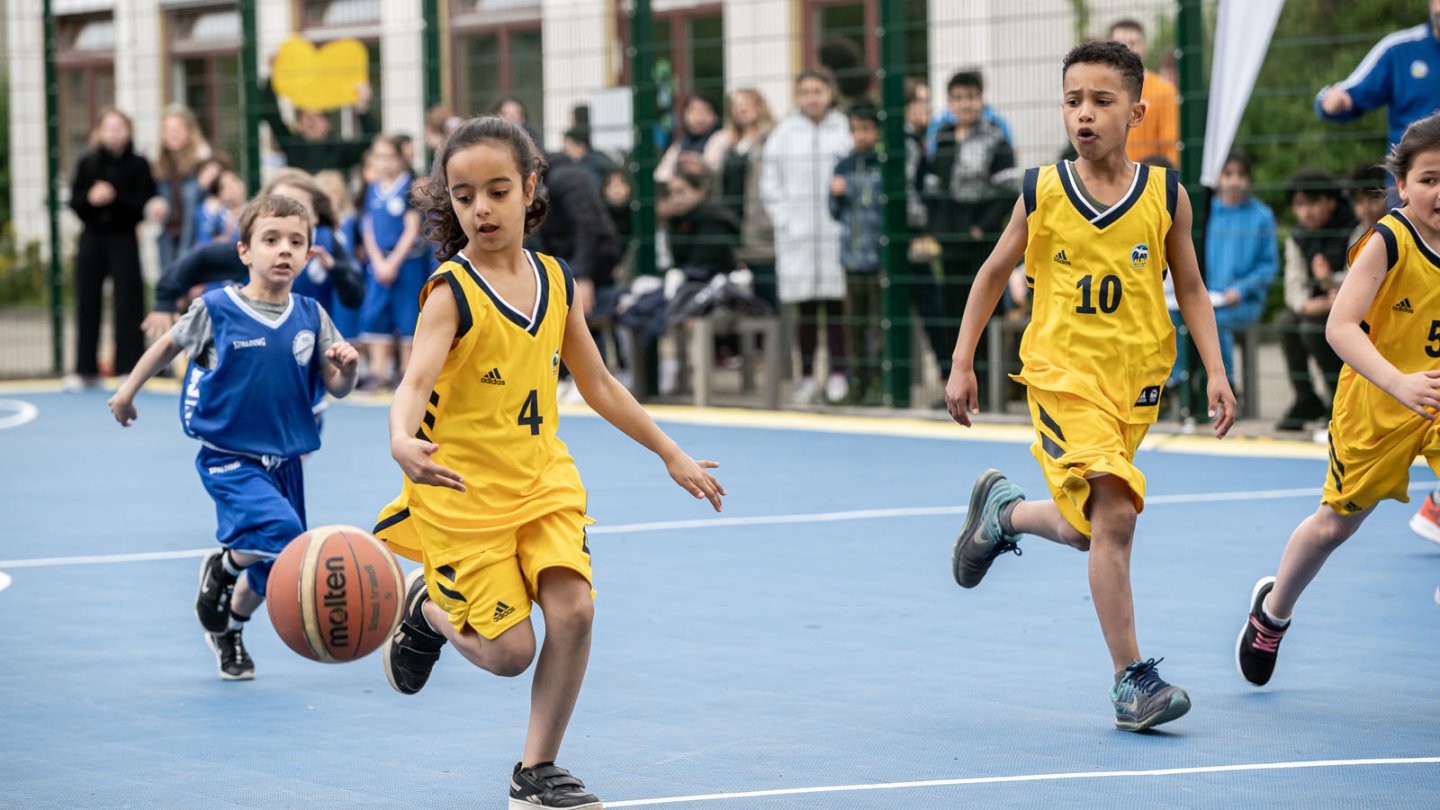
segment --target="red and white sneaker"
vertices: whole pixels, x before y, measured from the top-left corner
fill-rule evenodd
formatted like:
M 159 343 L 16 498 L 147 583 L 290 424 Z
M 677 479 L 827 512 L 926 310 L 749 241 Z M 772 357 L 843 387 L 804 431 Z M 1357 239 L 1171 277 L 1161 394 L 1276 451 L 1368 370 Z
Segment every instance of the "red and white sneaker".
M 1435 502 L 1433 492 L 1425 497 L 1418 512 L 1412 517 L 1409 523 L 1410 528 L 1418 535 L 1437 544 L 1440 544 L 1440 505 Z

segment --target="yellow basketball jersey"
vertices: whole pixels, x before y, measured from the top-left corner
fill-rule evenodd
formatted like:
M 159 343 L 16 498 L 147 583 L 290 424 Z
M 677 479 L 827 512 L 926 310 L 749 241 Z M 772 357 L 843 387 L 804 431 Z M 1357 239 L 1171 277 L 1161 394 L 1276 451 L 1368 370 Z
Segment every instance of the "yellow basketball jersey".
M 1349 258 L 1352 263 L 1366 244 L 1375 237 L 1384 240 L 1387 274 L 1360 325 L 1381 355 L 1404 374 L 1440 368 L 1440 255 L 1422 239 L 1412 222 L 1398 209 L 1379 220 L 1350 250 Z M 1385 435 L 1419 417 L 1346 364 L 1341 371 L 1335 395 L 1334 418 L 1350 424 L 1367 424 L 1372 435 Z
M 421 307 L 437 284 L 448 284 L 460 311 L 458 333 L 431 395 L 417 436 L 439 445 L 434 461 L 463 475 L 466 492 L 414 484 L 406 476 L 401 496 L 382 513 L 382 523 L 421 512 L 426 524 L 454 529 L 453 535 L 438 530 L 423 536 L 424 552 L 435 564 L 468 556 L 465 537 L 512 530 L 546 514 L 564 510 L 584 512 L 586 496 L 575 463 L 557 434 L 556 385 L 567 318 L 573 296 L 573 279 L 562 263 L 551 256 L 525 251 L 537 279 L 537 298 L 532 312 L 521 312 L 502 299 L 463 255 L 458 255 L 434 272 L 421 293 Z M 416 559 L 415 551 L 377 530 L 396 551 Z
M 1070 162 L 1027 170 L 1023 190 L 1028 232 L 1025 260 L 1027 280 L 1033 288 L 1033 315 L 1021 341 L 1022 372 L 1013 377 L 1027 386 L 1076 395 L 1135 425 L 1155 422 L 1160 391 L 1175 359 L 1174 332 L 1162 288 L 1168 267 L 1165 242 L 1172 223 L 1179 189 L 1174 171 L 1137 165 L 1131 188 L 1119 202 L 1104 211 L 1097 210 L 1081 193 Z

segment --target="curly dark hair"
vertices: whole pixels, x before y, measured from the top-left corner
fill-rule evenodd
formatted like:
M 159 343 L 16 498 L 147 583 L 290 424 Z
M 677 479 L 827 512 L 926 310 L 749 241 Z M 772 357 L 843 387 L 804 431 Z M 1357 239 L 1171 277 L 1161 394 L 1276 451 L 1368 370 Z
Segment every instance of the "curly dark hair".
M 1143 63 L 1138 56 L 1121 43 L 1112 40 L 1086 42 L 1072 49 L 1063 60 L 1062 78 L 1071 66 L 1077 64 L 1101 64 L 1111 67 L 1120 72 L 1125 89 L 1135 101 L 1140 101 L 1145 76 Z
M 527 209 L 524 227 L 525 235 L 533 233 L 545 219 L 549 205 L 541 179 L 548 165 L 543 156 L 523 128 L 493 114 L 467 120 L 450 133 L 436 154 L 430 176 L 415 183 L 412 189 L 412 202 L 422 212 L 424 238 L 435 246 L 435 257 L 442 261 L 452 258 L 469 243 L 451 204 L 447 169 L 449 160 L 460 151 L 480 143 L 495 143 L 510 148 L 523 182 L 531 174 L 537 177 L 534 198 Z
M 1440 149 L 1440 114 L 1433 114 L 1427 117 L 1411 123 L 1406 129 L 1400 141 L 1391 150 L 1386 160 L 1386 168 L 1398 180 L 1404 180 L 1414 163 L 1416 156 L 1422 152 Z

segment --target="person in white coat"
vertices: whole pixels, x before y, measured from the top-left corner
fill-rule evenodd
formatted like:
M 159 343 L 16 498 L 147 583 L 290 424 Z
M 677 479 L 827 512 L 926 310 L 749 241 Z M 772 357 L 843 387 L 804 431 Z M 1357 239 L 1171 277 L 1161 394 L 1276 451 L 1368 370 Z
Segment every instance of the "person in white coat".
M 767 139 L 762 161 L 760 189 L 766 212 L 774 225 L 778 296 L 782 304 L 796 304 L 799 312 L 797 335 L 801 358 L 801 377 L 793 396 L 797 403 L 810 403 L 818 394 L 813 368 L 821 318 L 825 321 L 830 375 L 825 387 L 826 398 L 833 403 L 848 396 L 842 314 L 847 282 L 839 258 L 840 226 L 829 214 L 828 205 L 833 167 L 853 148 L 846 116 L 834 109 L 835 88 L 829 75 L 815 71 L 803 71 L 796 81 L 796 110 L 780 122 Z

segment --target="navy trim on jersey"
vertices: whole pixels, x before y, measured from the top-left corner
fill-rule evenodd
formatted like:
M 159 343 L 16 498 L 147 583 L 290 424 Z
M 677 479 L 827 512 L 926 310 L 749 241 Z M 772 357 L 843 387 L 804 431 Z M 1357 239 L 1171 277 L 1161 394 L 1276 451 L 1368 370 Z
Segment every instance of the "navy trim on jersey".
M 373 529 L 372 534 L 377 534 L 390 527 L 410 517 L 410 510 L 406 508 L 377 523 Z
M 1039 435 L 1043 449 L 1048 455 L 1054 459 L 1060 459 L 1064 454 L 1064 450 L 1051 437 L 1041 432 Z
M 1177 210 L 1178 204 L 1179 187 L 1178 173 L 1173 170 L 1165 169 L 1165 178 L 1166 208 L 1173 222 Z
M 447 588 L 437 580 L 434 584 L 438 591 L 447 597 L 462 602 L 468 602 L 463 595 L 451 589 Z
M 455 335 L 456 339 L 463 338 L 473 326 L 473 315 L 471 311 L 470 304 L 464 293 L 463 287 L 452 271 L 444 273 L 443 277 L 447 283 L 455 300 L 459 316 L 459 324 Z
M 1386 266 L 1387 272 L 1393 269 L 1398 260 L 1398 244 L 1394 233 L 1388 226 L 1378 222 L 1371 228 L 1384 240 L 1386 252 Z
M 1038 181 L 1038 176 L 1039 168 L 1030 168 L 1025 171 L 1023 180 L 1022 193 L 1026 214 L 1028 216 L 1034 213 L 1037 207 L 1036 198 L 1036 189 Z
M 430 404 L 434 406 L 438 406 L 440 399 L 438 392 L 432 390 L 429 399 Z
M 1435 267 L 1440 268 L 1440 255 L 1425 242 L 1413 224 L 1401 211 L 1397 210 L 1392 214 L 1406 226 L 1422 255 Z M 1379 228 L 1379 222 L 1375 227 Z
M 1044 408 L 1037 405 L 1039 416 L 1042 424 L 1051 430 L 1060 441 L 1066 441 L 1063 432 L 1059 426 L 1045 410 Z
M 1122 199 L 1105 211 L 1099 211 L 1081 194 L 1071 173 L 1071 164 L 1067 160 L 1057 165 L 1057 171 L 1066 194 L 1074 208 L 1096 228 L 1103 229 L 1117 221 L 1137 203 L 1147 186 L 1149 167 L 1144 164 L 1137 164 L 1131 187 Z
M 1371 328 L 1367 321 L 1362 320 L 1359 325 L 1361 329 L 1364 334 L 1370 334 Z
M 549 282 L 548 275 L 532 252 L 528 250 L 523 251 L 537 277 L 537 297 L 535 309 L 530 318 L 526 318 L 495 292 L 489 285 L 484 278 L 462 254 L 456 254 L 455 260 L 464 267 L 483 292 L 490 298 L 496 309 L 500 314 L 533 336 L 537 334 L 539 326 L 543 321 L 548 308 L 549 290 Z
M 565 284 L 567 308 L 573 306 L 574 292 L 574 280 L 573 273 L 567 262 L 557 256 L 553 257 L 561 268 Z

